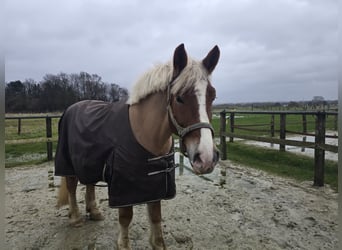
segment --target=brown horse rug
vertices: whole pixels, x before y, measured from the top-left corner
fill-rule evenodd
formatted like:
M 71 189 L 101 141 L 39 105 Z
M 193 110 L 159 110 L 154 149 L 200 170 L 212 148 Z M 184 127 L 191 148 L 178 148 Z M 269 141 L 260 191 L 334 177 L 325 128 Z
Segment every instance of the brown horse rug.
M 114 207 L 120 207 L 172 198 L 176 195 L 174 153 L 173 149 L 167 156 L 157 157 L 150 153 L 137 142 L 131 129 L 128 113 L 129 106 L 123 101 L 112 103 L 98 101 L 86 100 L 74 104 L 65 111 L 59 123 L 59 136 L 55 159 L 55 176 L 77 176 L 82 184 L 94 184 L 100 181 L 108 182 L 109 206 Z

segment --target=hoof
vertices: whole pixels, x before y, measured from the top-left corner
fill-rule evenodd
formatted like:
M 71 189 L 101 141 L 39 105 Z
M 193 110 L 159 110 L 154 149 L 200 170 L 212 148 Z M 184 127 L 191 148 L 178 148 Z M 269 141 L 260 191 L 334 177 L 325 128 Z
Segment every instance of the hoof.
M 117 243 L 117 249 L 120 250 L 132 250 L 131 246 L 130 245 L 129 239 L 127 238 L 121 238 L 121 235 L 119 235 L 119 237 L 116 243 Z
M 151 244 L 153 250 L 167 250 L 166 246 L 165 245 L 161 245 L 157 246 L 158 245 L 153 245 Z
M 133 249 L 129 246 L 124 246 L 124 245 L 119 243 L 119 241 L 117 241 L 117 249 L 120 250 L 131 250 Z
M 167 250 L 167 248 L 163 246 L 153 246 L 152 249 L 155 250 Z
M 79 227 L 83 226 L 84 222 L 83 218 L 79 217 L 78 218 L 70 219 L 70 226 L 75 227 Z
M 151 247 L 152 245 L 152 249 L 155 250 L 167 250 L 167 249 L 164 242 L 163 238 L 159 238 L 157 243 L 156 241 L 155 243 L 152 239 L 152 238 L 151 236 L 149 240 Z
M 89 219 L 91 220 L 98 221 L 104 220 L 104 215 L 103 217 L 102 213 L 98 212 L 94 213 L 90 213 L 89 215 Z

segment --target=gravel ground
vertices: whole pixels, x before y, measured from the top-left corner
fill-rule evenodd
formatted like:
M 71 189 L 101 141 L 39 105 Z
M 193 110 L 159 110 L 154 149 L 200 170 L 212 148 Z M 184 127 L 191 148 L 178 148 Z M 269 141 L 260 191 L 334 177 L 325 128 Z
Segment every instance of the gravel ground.
M 313 188 L 310 181 L 301 183 L 267 174 L 253 169 L 225 162 L 219 164 L 226 169 L 226 176 L 221 176 L 220 166 L 209 177 L 212 181 L 207 181 L 191 174 L 177 175 L 177 195 L 175 199 L 162 202 L 163 226 L 165 239 L 168 249 L 268 249 L 272 250 L 281 249 L 337 249 L 337 194 L 328 187 Z M 107 192 L 106 188 L 96 188 L 98 204 L 106 217 L 105 221 L 95 222 L 87 220 L 82 228 L 73 228 L 68 225 L 68 208 L 55 209 L 57 188 L 49 187 L 48 170 L 53 169 L 52 162 L 40 165 L 6 169 L 6 199 L 6 244 L 8 249 L 116 249 L 115 243 L 118 232 L 117 210 L 108 207 Z M 134 206 L 134 216 L 130 232 L 133 249 L 151 249 L 148 243 L 149 228 L 145 205 Z M 80 184 L 78 191 L 79 202 L 81 211 L 85 211 L 84 199 L 85 187 Z

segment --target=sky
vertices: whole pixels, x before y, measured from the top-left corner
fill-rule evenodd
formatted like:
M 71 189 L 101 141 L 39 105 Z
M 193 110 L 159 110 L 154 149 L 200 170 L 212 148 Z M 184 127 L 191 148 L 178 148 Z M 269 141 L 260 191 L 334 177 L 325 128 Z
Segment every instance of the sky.
M 295 101 L 311 100 L 315 96 L 322 96 L 327 100 L 336 100 L 338 96 L 337 69 L 338 55 L 337 51 L 338 37 L 338 0 L 175 0 L 171 1 L 155 0 L 138 1 L 128 0 L 60 0 L 56 1 L 36 0 L 25 1 L 7 0 L 5 5 L 6 11 L 5 33 L 6 37 L 5 52 L 5 82 L 17 80 L 33 79 L 39 82 L 47 74 L 87 72 L 101 76 L 104 82 L 115 83 L 130 90 L 139 76 L 158 63 L 164 63 L 172 59 L 174 49 L 183 42 L 189 56 L 201 61 L 215 45 L 219 46 L 221 53 L 220 60 L 212 76 L 212 83 L 216 89 L 217 95 L 216 103 Z

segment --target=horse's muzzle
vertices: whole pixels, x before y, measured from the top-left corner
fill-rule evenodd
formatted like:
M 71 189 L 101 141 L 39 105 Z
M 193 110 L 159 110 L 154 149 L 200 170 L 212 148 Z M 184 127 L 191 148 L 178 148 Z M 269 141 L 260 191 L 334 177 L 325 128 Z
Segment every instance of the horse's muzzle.
M 215 148 L 213 148 L 212 152 L 202 152 L 198 151 L 193 153 L 192 152 L 188 152 L 189 157 L 193 170 L 195 174 L 206 174 L 211 173 L 214 169 L 219 159 L 219 151 Z

